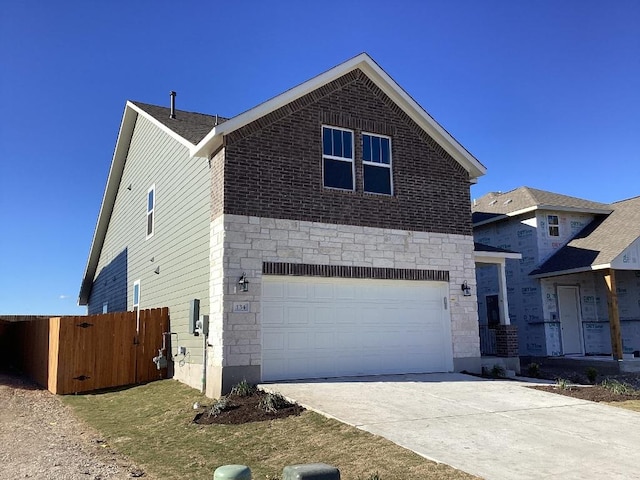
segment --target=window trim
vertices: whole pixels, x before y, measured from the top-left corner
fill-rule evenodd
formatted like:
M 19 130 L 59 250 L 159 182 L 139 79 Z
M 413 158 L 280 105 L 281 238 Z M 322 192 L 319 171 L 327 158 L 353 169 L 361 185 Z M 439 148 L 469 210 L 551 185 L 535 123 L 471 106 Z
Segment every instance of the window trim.
M 350 129 L 324 124 L 322 124 L 320 133 L 322 153 L 322 184 L 323 188 L 341 191 L 350 191 L 355 192 L 356 188 L 355 157 L 355 131 Z M 351 189 L 328 186 L 325 183 L 325 159 L 347 162 L 351 162 L 352 185 Z M 352 156 L 350 157 L 352 158 L 332 155 L 326 155 L 324 152 L 324 130 L 325 128 L 333 130 L 345 131 L 351 133 L 351 150 Z
M 393 196 L 394 192 L 393 171 L 392 167 L 393 163 L 392 146 L 392 139 L 390 136 L 366 131 L 361 131 L 362 143 L 362 154 L 363 172 L 362 177 L 363 187 L 363 191 L 368 194 L 389 196 Z M 366 165 L 377 167 L 385 167 L 389 169 L 390 193 L 386 193 L 367 191 L 365 187 L 365 173 L 364 166 Z M 389 164 L 364 160 L 364 136 L 375 137 L 388 139 L 389 143 Z
M 141 283 L 140 279 L 139 279 L 134 282 L 133 287 L 132 297 L 133 311 L 139 311 L 140 302 L 141 294 L 141 289 L 140 285 Z M 136 301 L 136 287 L 137 289 L 137 304 Z
M 558 215 L 548 214 L 547 217 L 548 236 L 551 237 L 558 237 L 560 236 L 560 232 L 559 217 Z M 551 223 L 551 218 L 555 216 L 555 223 Z M 554 228 L 556 233 L 557 234 L 552 234 L 552 228 Z
M 147 207 L 146 220 L 146 239 L 153 237 L 155 232 L 155 212 L 157 200 L 157 195 L 155 183 L 147 190 L 146 203 Z M 150 210 L 149 206 L 149 194 L 153 191 L 153 204 Z M 151 232 L 149 232 L 149 216 L 151 216 Z

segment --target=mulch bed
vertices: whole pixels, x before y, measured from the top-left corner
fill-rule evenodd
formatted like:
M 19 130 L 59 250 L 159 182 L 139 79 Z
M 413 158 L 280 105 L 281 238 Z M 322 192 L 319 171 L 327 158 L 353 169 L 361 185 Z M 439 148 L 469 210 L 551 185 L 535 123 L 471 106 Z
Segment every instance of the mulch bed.
M 253 395 L 247 396 L 228 395 L 227 397 L 230 401 L 229 406 L 223 411 L 215 415 L 209 415 L 210 407 L 202 405 L 203 410 L 196 415 L 192 422 L 200 425 L 219 424 L 233 425 L 278 419 L 301 414 L 305 409 L 299 405 L 290 403 L 274 412 L 268 412 L 263 409 L 259 408 L 260 401 L 268 394 L 262 391 L 256 391 Z
M 630 400 L 640 400 L 640 393 L 630 394 L 615 393 L 610 390 L 599 385 L 589 386 L 571 386 L 564 389 L 554 385 L 548 386 L 535 386 L 529 387 L 535 389 L 567 396 L 575 398 L 597 402 L 620 402 Z

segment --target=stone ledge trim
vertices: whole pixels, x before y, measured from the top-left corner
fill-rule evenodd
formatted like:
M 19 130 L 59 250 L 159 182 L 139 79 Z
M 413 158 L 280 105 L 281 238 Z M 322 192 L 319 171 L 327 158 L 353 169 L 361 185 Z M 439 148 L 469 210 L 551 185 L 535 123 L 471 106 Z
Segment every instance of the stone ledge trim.
M 263 262 L 263 266 L 262 271 L 263 275 L 279 275 L 302 276 L 350 278 L 428 281 L 449 282 L 449 271 L 445 270 L 433 270 L 405 269 L 359 266 L 323 265 L 305 264 L 278 262 Z

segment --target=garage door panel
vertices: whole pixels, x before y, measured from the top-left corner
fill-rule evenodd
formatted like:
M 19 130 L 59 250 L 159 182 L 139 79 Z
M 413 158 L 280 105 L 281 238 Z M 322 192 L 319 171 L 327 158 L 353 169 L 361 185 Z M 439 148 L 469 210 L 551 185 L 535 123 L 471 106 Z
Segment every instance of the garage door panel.
M 298 350 L 302 350 L 302 353 L 306 353 L 309 348 L 309 332 L 289 332 L 287 336 L 286 346 L 289 351 Z
M 290 306 L 286 307 L 286 312 L 285 323 L 294 327 L 301 324 L 305 325 L 309 325 L 309 314 L 310 306 L 299 304 L 295 304 Z
M 325 350 L 332 351 L 335 347 L 335 335 L 333 331 L 318 331 L 313 334 L 313 348 L 316 350 Z
M 285 306 L 282 304 L 278 305 L 272 304 L 264 305 L 262 307 L 263 316 L 262 314 L 262 322 L 263 328 L 272 325 L 280 325 L 284 324 L 285 320 Z
M 312 285 L 314 299 L 332 299 L 335 297 L 334 290 L 334 286 L 331 284 L 323 284 L 325 283 L 317 284 L 317 283 Z
M 331 325 L 335 323 L 335 312 L 333 307 L 320 304 L 314 310 L 314 320 L 316 325 Z
M 280 299 L 284 299 L 285 295 L 285 284 L 272 282 L 263 282 L 263 297 L 271 300 Z
M 286 286 L 285 294 L 287 299 L 309 299 L 309 286 L 303 283 L 291 283 Z
M 263 351 L 271 351 L 280 352 L 284 349 L 285 345 L 285 334 L 280 332 L 273 332 L 263 332 L 263 342 L 262 347 Z
M 442 297 L 447 295 L 448 287 L 445 283 L 386 280 L 372 280 L 307 277 L 278 277 L 264 276 L 263 280 L 262 319 L 263 345 L 262 380 L 270 380 L 357 375 L 446 371 L 452 370 L 451 337 L 449 315 L 443 309 Z M 274 289 L 271 284 L 281 285 Z
M 335 299 L 339 301 L 342 300 L 352 300 L 356 299 L 356 290 L 355 286 L 351 285 L 345 285 L 340 288 L 335 289 Z

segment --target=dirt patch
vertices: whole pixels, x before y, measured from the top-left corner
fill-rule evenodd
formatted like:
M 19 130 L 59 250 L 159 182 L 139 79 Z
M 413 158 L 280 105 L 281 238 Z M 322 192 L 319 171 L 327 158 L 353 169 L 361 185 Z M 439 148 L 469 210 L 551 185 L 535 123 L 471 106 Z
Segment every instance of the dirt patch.
M 629 394 L 617 393 L 600 385 L 588 386 L 569 386 L 565 388 L 561 388 L 555 385 L 549 386 L 540 386 L 530 387 L 535 389 L 590 401 L 599 402 L 622 402 L 630 400 L 640 400 L 640 392 Z
M 592 380 L 596 383 L 592 384 L 587 374 L 588 368 L 556 367 L 542 364 L 539 369 L 535 378 L 539 378 L 558 382 L 558 385 L 532 386 L 531 388 L 590 401 L 611 403 L 616 402 L 625 402 L 631 400 L 640 400 L 640 373 L 625 373 L 601 375 L 594 368 Z M 618 391 L 614 388 L 605 388 L 606 383 L 610 383 L 626 386 L 628 391 Z M 527 375 L 527 368 L 523 366 L 523 375 Z M 565 388 L 560 387 L 561 382 Z
M 4 480 L 24 478 L 59 480 L 119 480 L 139 477 L 150 478 L 144 471 L 131 463 L 127 458 L 111 449 L 98 433 L 76 418 L 71 411 L 60 402 L 59 398 L 22 377 L 13 373 L 0 372 L 0 446 L 0 465 L 0 479 Z
M 226 398 L 228 402 L 225 408 L 217 414 L 210 414 L 212 406 L 201 406 L 202 411 L 195 416 L 193 422 L 201 425 L 214 424 L 240 424 L 278 419 L 301 414 L 305 409 L 298 405 L 287 402 L 270 412 L 261 407 L 261 403 L 266 399 L 269 394 L 259 390 L 251 395 L 247 396 L 228 395 Z

